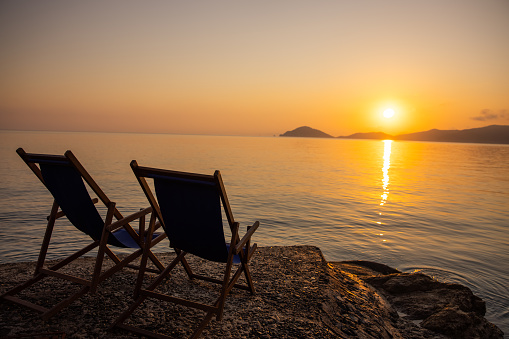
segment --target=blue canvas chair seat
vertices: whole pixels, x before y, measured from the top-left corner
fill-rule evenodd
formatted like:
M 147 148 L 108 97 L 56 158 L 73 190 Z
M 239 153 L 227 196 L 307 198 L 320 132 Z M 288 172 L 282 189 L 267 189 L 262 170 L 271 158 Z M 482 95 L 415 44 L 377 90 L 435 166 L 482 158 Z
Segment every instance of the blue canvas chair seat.
M 124 229 L 121 229 L 111 234 L 108 240 L 108 244 L 119 247 L 137 249 L 141 248 L 138 242 L 132 237 L 128 231 Z M 152 240 L 154 240 L 164 233 L 154 233 L 152 236 Z M 139 236 L 138 232 L 135 233 Z M 147 239 L 145 237 L 144 241 Z
M 239 237 L 239 224 L 234 220 L 220 173 L 216 171 L 213 176 L 164 170 L 139 166 L 133 159 L 131 166 L 153 210 L 149 226 L 149 235 L 157 220 L 160 222 L 177 256 L 148 288 L 143 288 L 144 268 L 148 253 L 143 254 L 137 283 L 135 289 L 135 302 L 115 322 L 112 326 L 122 328 L 139 334 L 161 338 L 166 336 L 124 323 L 142 302 L 149 297 L 207 311 L 204 318 L 191 337 L 197 338 L 215 314 L 218 321 L 222 316 L 226 297 L 232 288 L 245 289 L 254 295 L 255 291 L 248 264 L 257 246 L 251 243 L 251 237 L 259 226 L 259 221 L 248 227 L 244 237 Z M 207 305 L 188 299 L 177 298 L 170 295 L 153 292 L 164 279 L 180 262 L 190 279 L 199 279 L 210 282 L 221 284 L 221 292 L 213 305 Z M 224 275 L 222 280 L 200 275 L 194 273 L 185 257 L 188 253 L 209 261 L 226 264 Z M 226 217 L 231 235 L 229 243 L 225 241 L 222 212 Z M 147 183 L 146 179 L 153 180 L 155 196 Z M 236 283 L 244 272 L 245 284 Z M 232 275 L 233 264 L 239 265 Z
M 35 272 L 33 278 L 3 294 L 0 300 L 6 300 L 21 304 L 42 312 L 43 319 L 48 319 L 80 296 L 89 292 L 94 293 L 99 283 L 124 267 L 139 268 L 130 263 L 142 255 L 142 245 L 147 244 L 147 254 L 155 266 L 154 272 L 160 272 L 165 268 L 152 252 L 150 248 L 166 237 L 165 233 L 152 232 L 149 236 L 145 229 L 145 216 L 153 211 L 151 206 L 124 218 L 116 208 L 115 203 L 108 198 L 76 158 L 71 151 L 67 151 L 64 156 L 54 155 L 28 154 L 20 147 L 17 152 L 24 161 L 50 192 L 54 199 L 53 207 L 48 218 L 48 223 Z M 51 267 L 44 267 L 47 252 L 56 220 L 65 215 L 72 225 L 92 238 L 92 243 Z M 48 309 L 17 298 L 15 295 L 47 276 L 52 276 L 83 284 L 83 288 L 67 299 Z M 89 280 L 63 273 L 58 270 L 97 247 L 98 251 L 92 276 Z M 108 245 L 123 248 L 132 248 L 136 250 L 121 261 Z M 113 260 L 115 265 L 111 268 L 103 272 L 102 265 L 105 254 Z M 108 210 L 104 220 L 95 205 L 100 199 Z M 139 227 L 136 231 L 129 223 L 139 219 Z M 84 183 L 99 197 L 92 199 Z
M 93 202 L 86 188 L 81 175 L 75 167 L 69 165 L 69 162 L 47 162 L 39 161 L 40 168 L 45 185 L 51 193 L 63 212 L 75 227 L 95 240 L 100 240 L 103 232 L 104 222 Z M 140 248 L 139 244 L 129 233 L 124 227 L 108 234 L 107 244 L 123 248 Z M 155 233 L 152 238 L 154 239 L 161 233 Z
M 230 244 L 225 242 L 221 210 L 221 203 L 217 188 L 214 183 L 185 179 L 166 178 L 159 176 L 154 176 L 154 183 L 156 195 L 160 206 L 173 206 L 169 208 L 161 208 L 161 214 L 165 221 L 164 228 L 170 240 L 170 247 L 179 249 L 211 261 L 227 263 Z M 236 253 L 233 257 L 233 264 L 241 263 L 240 256 Z M 171 212 L 178 209 L 180 213 Z M 189 218 L 185 216 L 193 216 Z

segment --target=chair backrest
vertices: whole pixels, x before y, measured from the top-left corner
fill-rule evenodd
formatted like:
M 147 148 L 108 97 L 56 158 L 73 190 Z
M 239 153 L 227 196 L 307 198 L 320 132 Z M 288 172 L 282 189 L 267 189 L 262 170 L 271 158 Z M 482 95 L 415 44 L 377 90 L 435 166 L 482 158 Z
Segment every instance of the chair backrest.
M 67 151 L 64 156 L 57 155 L 35 154 L 26 153 L 21 147 L 16 151 L 50 192 L 55 200 L 71 223 L 81 231 L 91 236 L 95 241 L 101 238 L 104 222 L 92 200 L 87 190 L 83 180 L 84 179 L 103 202 L 106 206 L 110 201 L 99 187 L 88 174 L 70 151 Z
M 170 246 L 212 261 L 221 262 L 226 262 L 228 258 L 228 252 L 225 241 L 222 218 L 221 205 L 222 205 L 231 228 L 234 222 L 219 170 L 212 175 L 207 175 L 179 172 L 138 166 L 133 159 L 131 166 L 145 194 L 162 225 L 170 241 Z M 154 196 L 145 178 L 153 179 L 155 192 Z

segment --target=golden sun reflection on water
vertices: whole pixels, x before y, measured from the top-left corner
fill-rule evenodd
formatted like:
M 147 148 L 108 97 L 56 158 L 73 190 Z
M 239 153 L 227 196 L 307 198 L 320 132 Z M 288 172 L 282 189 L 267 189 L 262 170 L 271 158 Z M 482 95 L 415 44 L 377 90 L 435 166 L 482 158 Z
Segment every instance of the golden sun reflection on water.
M 390 167 L 390 158 L 391 152 L 392 140 L 384 140 L 384 150 L 383 161 L 384 159 L 382 171 L 383 173 L 382 181 L 383 185 L 383 193 L 381 196 L 381 200 L 380 205 L 382 206 L 387 202 L 389 193 L 388 184 L 389 186 L 389 176 L 388 172 Z
M 389 195 L 389 176 L 390 160 L 391 154 L 392 140 L 383 140 L 384 146 L 383 160 L 382 175 L 382 190 L 381 199 L 379 205 L 383 206 L 387 203 Z M 388 243 L 385 235 L 384 224 L 382 221 L 377 221 L 378 228 L 375 233 L 378 238 L 379 236 L 382 243 Z M 383 214 L 381 211 L 378 213 L 381 219 Z

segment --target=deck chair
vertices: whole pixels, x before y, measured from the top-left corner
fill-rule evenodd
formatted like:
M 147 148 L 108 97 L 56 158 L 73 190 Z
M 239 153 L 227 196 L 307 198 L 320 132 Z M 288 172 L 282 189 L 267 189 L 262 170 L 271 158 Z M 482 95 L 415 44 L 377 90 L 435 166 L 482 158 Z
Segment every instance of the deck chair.
M 71 151 L 66 151 L 64 156 L 58 155 L 28 154 L 20 147 L 17 152 L 23 160 L 50 192 L 54 199 L 38 259 L 33 277 L 27 281 L 1 295 L 0 300 L 7 300 L 30 308 L 42 313 L 42 318 L 46 320 L 86 293 L 95 293 L 99 283 L 103 281 L 124 267 L 139 268 L 131 263 L 142 255 L 144 249 L 156 268 L 151 271 L 160 272 L 165 268 L 150 249 L 166 237 L 165 232 L 159 233 L 152 232 L 148 238 L 145 228 L 145 218 L 153 209 L 148 207 L 124 218 L 117 209 L 115 203 L 110 200 L 83 167 Z M 46 256 L 56 220 L 64 216 L 78 229 L 92 238 L 92 242 L 87 246 L 50 267 L 45 267 Z M 49 309 L 14 296 L 22 291 L 48 276 L 64 279 L 82 285 L 79 291 Z M 64 273 L 60 269 L 87 253 L 98 246 L 94 270 L 90 280 Z M 135 248 L 134 252 L 127 256 L 122 260 L 110 249 L 109 245 L 122 248 Z M 95 205 L 100 199 L 107 209 L 105 220 L 100 215 Z M 102 267 L 105 254 L 113 260 L 115 266 L 103 271 Z M 91 199 L 84 182 L 85 181 L 98 198 Z M 137 232 L 129 223 L 139 219 L 139 228 Z
M 214 316 L 218 321 L 222 319 L 225 300 L 232 288 L 241 288 L 254 295 L 255 291 L 248 264 L 257 247 L 256 243 L 251 245 L 251 237 L 259 226 L 259 221 L 247 227 L 247 231 L 241 240 L 239 233 L 239 223 L 235 222 L 233 216 L 219 170 L 212 175 L 204 175 L 171 171 L 138 166 L 137 162 L 133 159 L 131 166 L 153 210 L 152 217 L 149 224 L 149 235 L 152 231 L 157 219 L 160 222 L 170 241 L 170 245 L 176 253 L 176 257 L 166 268 L 147 288 L 143 288 L 144 268 L 148 255 L 148 246 L 143 255 L 134 294 L 135 302 L 114 323 L 111 327 L 119 327 L 144 336 L 159 338 L 168 338 L 166 336 L 124 323 L 142 302 L 147 298 L 153 298 L 205 311 L 205 316 L 191 337 L 196 339 Z M 198 279 L 221 285 L 219 296 L 212 305 L 209 305 L 156 292 L 155 290 L 178 264 L 182 264 L 183 268 L 190 279 Z M 192 270 L 185 257 L 189 253 L 213 262 L 226 264 L 222 280 L 196 274 Z M 230 243 L 226 243 L 223 228 L 221 203 L 226 215 L 231 233 Z M 156 195 L 154 196 L 145 178 L 152 179 Z M 243 272 L 245 276 L 246 284 L 236 284 Z M 239 265 L 234 274 L 234 264 Z

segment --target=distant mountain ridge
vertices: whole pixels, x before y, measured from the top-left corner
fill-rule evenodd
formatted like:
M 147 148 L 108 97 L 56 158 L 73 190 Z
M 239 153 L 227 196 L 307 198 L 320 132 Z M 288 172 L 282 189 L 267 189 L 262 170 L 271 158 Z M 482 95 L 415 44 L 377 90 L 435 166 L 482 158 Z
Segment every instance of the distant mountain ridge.
M 381 132 L 372 132 L 370 133 L 356 133 L 349 136 L 339 136 L 338 138 L 362 139 L 377 139 L 381 140 L 388 139 L 392 139 L 393 137 L 394 136 Z
M 381 132 L 361 133 L 357 133 L 347 136 L 340 136 L 336 138 L 353 139 L 371 139 L 382 140 L 386 139 L 397 140 L 420 141 L 449 142 L 472 143 L 503 144 L 509 144 L 509 125 L 491 125 L 486 127 L 458 130 L 442 130 L 434 129 L 426 131 L 414 133 L 404 134 L 394 136 Z M 333 136 L 316 129 L 307 126 L 303 126 L 279 135 L 285 137 L 304 137 L 327 138 L 334 138 Z

